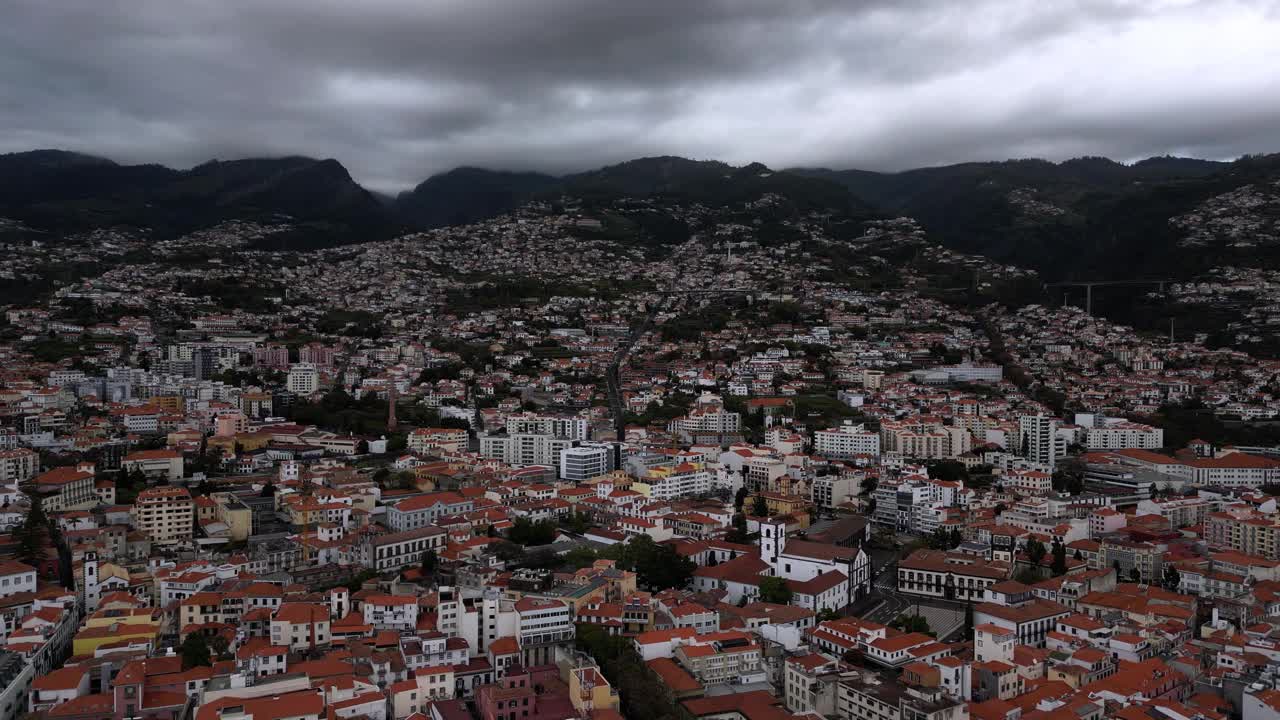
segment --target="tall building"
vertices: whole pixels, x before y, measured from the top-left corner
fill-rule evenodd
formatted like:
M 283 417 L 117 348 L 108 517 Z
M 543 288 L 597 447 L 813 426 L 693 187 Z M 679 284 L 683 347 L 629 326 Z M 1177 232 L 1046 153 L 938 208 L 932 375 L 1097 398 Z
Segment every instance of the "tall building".
M 319 374 L 315 365 L 308 363 L 299 363 L 292 366 L 289 371 L 286 386 L 288 391 L 301 395 L 309 395 L 319 390 Z
M 213 348 L 201 347 L 192 350 L 192 371 L 193 377 L 197 380 L 205 380 L 209 378 L 218 371 L 217 356 Z
M 480 456 L 495 459 L 513 466 L 544 465 L 556 468 L 559 464 L 561 452 L 577 445 L 578 441 L 553 436 L 548 434 L 517 433 L 513 434 L 480 435 Z
M 131 512 L 134 525 L 156 544 L 166 544 L 191 539 L 193 535 L 194 504 L 189 491 L 184 488 L 165 486 L 159 486 L 144 490 L 138 494 Z
M 1056 457 L 1060 456 L 1058 445 L 1065 445 L 1057 436 L 1058 421 L 1054 418 L 1040 414 L 1032 416 L 1020 416 L 1019 421 L 1019 441 L 1015 450 L 1019 455 L 1036 462 L 1053 467 Z
M 610 468 L 610 449 L 606 446 L 596 446 L 592 447 L 574 447 L 563 450 L 560 455 L 560 475 L 561 479 L 575 482 L 579 482 L 606 474 Z

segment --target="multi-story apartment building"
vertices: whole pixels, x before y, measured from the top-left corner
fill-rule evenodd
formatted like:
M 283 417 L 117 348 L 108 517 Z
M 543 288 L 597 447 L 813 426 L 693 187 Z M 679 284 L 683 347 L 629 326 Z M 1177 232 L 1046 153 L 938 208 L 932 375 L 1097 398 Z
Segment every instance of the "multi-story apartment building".
M 377 630 L 413 631 L 418 621 L 418 605 L 417 598 L 413 596 L 373 595 L 362 600 L 361 608 L 365 624 L 373 626 Z
M 1232 549 L 1248 555 L 1253 555 L 1272 560 L 1280 559 L 1280 522 L 1270 516 L 1248 509 L 1232 509 L 1207 514 L 1205 521 L 1205 537 L 1209 547 L 1217 549 Z
M 411 497 L 387 507 L 387 524 L 393 531 L 402 532 L 430 526 L 441 517 L 467 512 L 474 510 L 474 501 L 452 492 L 440 492 Z
M 355 559 L 357 563 L 381 572 L 400 569 L 407 566 L 420 563 L 426 550 L 438 550 L 444 547 L 447 533 L 443 528 L 431 526 L 411 530 L 376 536 L 366 537 L 355 549 Z
M 1161 448 L 1164 442 L 1163 429 L 1135 422 L 1116 422 L 1086 429 L 1085 444 L 1089 450 L 1103 450 L 1133 448 L 1153 450 Z
M 1058 419 L 1040 414 L 1032 416 L 1023 416 L 1019 418 L 1019 427 L 1018 436 L 1013 450 L 1023 457 L 1048 466 L 1053 467 L 1058 457 L 1065 455 L 1066 445 L 1065 440 L 1058 435 Z
M 879 456 L 881 447 L 881 438 L 879 434 L 867 431 L 864 424 L 847 423 L 838 427 L 814 432 L 814 449 L 816 453 L 825 457 L 837 459 L 846 459 L 861 455 Z
M 833 508 L 854 496 L 860 491 L 861 484 L 856 477 L 842 473 L 815 477 L 810 484 L 811 500 L 814 505 L 821 508 Z
M 701 402 L 686 415 L 672 420 L 668 424 L 668 431 L 682 437 L 714 436 L 739 433 L 741 426 L 741 418 L 739 413 L 726 410 L 718 401 Z
M 286 387 L 288 391 L 305 397 L 319 390 L 319 373 L 317 367 L 310 363 L 297 363 L 290 367 L 287 378 Z
M 926 418 L 914 418 L 898 421 L 882 420 L 880 432 L 880 443 L 882 451 L 896 453 L 905 458 L 924 459 L 952 458 L 969 451 L 972 446 L 972 436 L 965 428 L 952 425 L 944 425 L 938 420 Z
M 949 720 L 965 720 L 968 716 L 966 701 L 951 697 L 938 688 L 907 686 L 897 677 L 883 676 L 868 672 L 849 673 L 840 679 L 837 689 L 837 717 L 847 720 Z
M 456 428 L 418 428 L 409 433 L 407 440 L 407 449 L 411 452 L 422 454 L 433 454 L 437 453 L 456 454 L 466 451 L 468 444 L 468 430 Z
M 306 651 L 328 646 L 331 641 L 331 615 L 330 606 L 323 603 L 289 602 L 281 605 L 273 615 L 270 624 L 271 644 L 278 647 L 286 647 L 296 651 Z
M 533 434 L 550 435 L 557 438 L 584 441 L 588 439 L 590 426 L 586 418 L 570 416 L 536 415 L 524 414 L 509 416 L 506 420 L 505 429 L 508 434 Z
M 528 666 L 545 664 L 554 660 L 556 647 L 572 643 L 575 636 L 574 616 L 571 607 L 562 600 L 538 598 L 527 596 L 513 603 L 517 616 L 518 640 L 523 662 Z
M 194 528 L 194 505 L 190 492 L 185 488 L 161 486 L 147 489 L 139 493 L 130 512 L 134 526 L 149 537 L 154 544 L 171 544 L 192 539 Z
M 23 448 L 0 451 L 0 486 L 12 487 L 20 483 L 29 481 L 34 477 L 39 467 L 39 455 L 35 451 Z
M 711 475 L 706 471 L 701 463 L 683 463 L 669 467 L 659 467 L 651 469 L 645 477 L 633 483 L 631 489 L 655 500 L 670 500 L 702 494 L 709 492 L 711 485 Z
M 897 587 L 899 592 L 904 594 L 963 601 L 980 602 L 986 599 L 986 589 L 1009 578 L 1012 571 L 1009 563 L 989 561 L 970 555 L 932 550 L 919 550 L 898 562 Z
M 1011 489 L 1023 495 L 1045 496 L 1052 492 L 1052 477 L 1049 473 L 1033 470 L 1011 470 L 1000 475 L 999 480 L 1000 484 L 1007 489 Z
M 41 496 L 43 508 L 48 512 L 83 510 L 96 506 L 98 499 L 95 491 L 94 466 L 90 463 L 82 463 L 76 466 L 59 467 L 37 475 L 32 482 L 35 493 Z
M 559 475 L 562 480 L 574 482 L 579 482 L 606 474 L 611 470 L 611 448 L 604 446 L 591 447 L 583 446 L 568 448 L 562 451 L 560 455 Z
M 1188 497 L 1164 500 L 1141 500 L 1137 506 L 1137 515 L 1158 515 L 1168 520 L 1172 528 L 1181 528 L 1200 524 L 1204 522 L 1211 509 L 1209 501 L 1203 498 L 1195 497 Z
M 518 467 L 539 465 L 558 467 L 560 463 L 560 454 L 565 450 L 577 445 L 578 441 L 545 434 L 515 433 L 517 434 L 481 434 L 480 439 L 480 456 L 498 460 L 506 464 Z
M 181 453 L 171 450 L 143 450 L 128 454 L 122 461 L 122 469 L 126 472 L 138 471 L 150 478 L 161 479 L 167 482 L 181 479 L 184 474 L 184 461 Z
M 738 631 L 725 631 L 696 636 L 695 641 L 675 648 L 673 657 L 691 675 L 705 686 L 724 684 L 741 684 L 765 677 L 761 647 L 749 634 Z
M 1135 542 L 1112 538 L 1103 538 L 1100 544 L 1099 560 L 1102 568 L 1110 567 L 1118 568 L 1120 578 L 1128 578 L 1132 570 L 1137 569 L 1142 582 L 1158 582 L 1163 576 L 1162 552 L 1158 546 L 1149 543 Z

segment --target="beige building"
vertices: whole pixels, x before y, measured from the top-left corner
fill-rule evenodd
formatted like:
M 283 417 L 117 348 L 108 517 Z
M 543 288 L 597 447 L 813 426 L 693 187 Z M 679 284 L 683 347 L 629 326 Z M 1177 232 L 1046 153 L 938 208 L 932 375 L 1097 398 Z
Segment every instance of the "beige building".
M 183 458 L 180 452 L 172 450 L 148 450 L 131 453 L 125 457 L 122 463 L 123 470 L 130 473 L 136 471 L 141 472 L 149 478 L 153 478 L 169 482 L 183 478 L 184 469 Z
M 90 463 L 82 463 L 76 466 L 58 467 L 36 476 L 33 481 L 35 491 L 41 498 L 43 509 L 47 512 L 61 512 L 90 509 L 98 505 L 94 473 L 94 465 Z
M 27 448 L 18 448 L 12 450 L 0 451 L 0 485 L 11 486 L 31 480 L 34 476 L 39 467 L 39 454 Z
M 194 518 L 194 505 L 189 491 L 184 488 L 170 487 L 156 487 L 141 491 L 135 501 L 131 513 L 134 526 L 149 537 L 153 543 L 167 544 L 190 540 L 193 536 Z
M 618 693 L 594 665 L 570 670 L 568 680 L 571 702 L 581 717 L 591 717 L 593 712 L 604 710 L 619 711 L 620 699 Z
M 452 428 L 418 428 L 409 433 L 407 440 L 407 449 L 411 452 L 422 454 L 444 453 L 453 454 L 464 452 L 468 445 L 468 432 L 462 429 Z
M 212 498 L 217 505 L 214 516 L 229 527 L 231 541 L 245 541 L 252 533 L 253 511 L 232 493 L 221 492 L 212 494 Z

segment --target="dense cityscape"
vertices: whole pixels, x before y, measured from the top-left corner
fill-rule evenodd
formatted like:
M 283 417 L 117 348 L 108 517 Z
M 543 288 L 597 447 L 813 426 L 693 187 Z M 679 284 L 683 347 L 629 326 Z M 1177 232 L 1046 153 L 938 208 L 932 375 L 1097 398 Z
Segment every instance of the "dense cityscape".
M 1133 329 L 1043 293 L 1037 272 L 941 247 L 911 218 L 858 220 L 794 208 L 768 192 L 747 203 L 709 204 L 638 199 L 534 201 L 489 220 L 311 251 L 272 246 L 289 222 L 232 221 L 154 241 L 146 229 L 113 227 L 57 243 L 10 243 L 10 276 L 51 275 L 46 293 L 6 306 L 0 393 L 5 563 L 0 567 L 0 706 L 4 718 L 496 720 L 646 718 L 906 720 L 1203 720 L 1271 718 L 1280 708 L 1274 663 L 1280 656 L 1280 438 L 1269 428 L 1280 407 L 1276 362 L 1206 338 Z M 1262 278 L 1227 269 L 1167 289 L 1175 297 L 1263 291 Z M 675 238 L 628 229 L 678 222 Z

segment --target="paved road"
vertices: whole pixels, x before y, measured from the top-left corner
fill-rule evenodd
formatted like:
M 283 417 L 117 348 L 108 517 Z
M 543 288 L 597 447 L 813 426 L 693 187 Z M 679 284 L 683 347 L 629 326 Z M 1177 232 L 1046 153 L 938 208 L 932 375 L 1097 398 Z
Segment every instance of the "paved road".
M 965 609 L 963 603 L 918 598 L 908 595 L 899 594 L 896 589 L 896 561 L 904 548 L 899 547 L 891 550 L 871 549 L 876 574 L 873 580 L 872 596 L 880 600 L 879 604 L 869 603 L 858 606 L 854 615 L 879 624 L 889 624 L 900 615 L 918 613 L 927 619 L 931 629 L 943 640 L 963 628 Z

